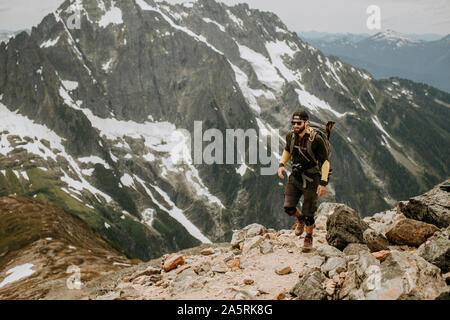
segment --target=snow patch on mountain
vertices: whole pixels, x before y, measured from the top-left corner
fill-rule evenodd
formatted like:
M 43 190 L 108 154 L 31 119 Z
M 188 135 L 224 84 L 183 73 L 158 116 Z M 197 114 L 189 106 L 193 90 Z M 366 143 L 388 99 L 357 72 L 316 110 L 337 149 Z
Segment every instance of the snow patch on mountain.
M 123 22 L 122 16 L 122 12 L 119 8 L 115 7 L 115 2 L 111 0 L 111 6 L 109 10 L 105 12 L 105 13 L 100 19 L 98 23 L 100 27 L 106 28 L 109 24 L 122 24 Z M 98 2 L 101 3 L 102 1 Z
M 63 85 L 67 90 L 72 91 L 77 89 L 78 87 L 78 82 L 76 81 L 62 80 Z
M 200 42 L 202 42 L 219 54 L 224 55 L 223 52 L 220 51 L 208 42 L 204 36 L 198 35 L 193 32 L 187 28 L 181 26 L 177 24 L 171 18 L 170 18 L 158 8 L 152 6 L 147 3 L 143 0 L 136 0 L 136 2 L 142 10 L 150 11 L 154 11 L 160 14 L 163 18 L 166 21 L 174 28 L 185 33 Z
M 0 288 L 1 288 L 8 284 L 19 280 L 28 277 L 36 272 L 36 271 L 31 268 L 35 265 L 31 263 L 25 263 L 27 264 L 20 265 L 10 269 L 6 271 L 7 276 L 0 284 Z
M 293 59 L 297 49 L 298 52 L 298 47 L 294 50 L 284 41 L 278 41 L 274 42 L 266 42 L 266 48 L 270 56 L 272 63 L 279 71 L 285 79 L 289 82 L 302 81 L 302 75 L 298 70 L 294 71 L 288 68 L 285 64 L 284 59 L 289 58 Z
M 222 32 L 226 32 L 226 30 L 224 26 L 215 21 L 208 18 L 202 18 L 206 23 L 215 24 Z
M 283 78 L 280 77 L 277 70 L 267 58 L 261 54 L 251 49 L 246 46 L 239 44 L 236 40 L 236 43 L 238 46 L 241 58 L 248 61 L 257 75 L 259 81 L 262 83 L 278 92 L 281 90 L 285 82 Z
M 348 112 L 342 113 L 340 113 L 336 111 L 326 102 L 322 100 L 310 93 L 304 90 L 296 89 L 295 90 L 297 93 L 299 98 L 299 102 L 310 110 L 316 112 L 320 112 L 319 108 L 325 110 L 326 110 L 334 114 L 336 117 L 341 118 L 345 116 Z
M 58 37 L 54 39 L 50 39 L 44 42 L 40 45 L 40 48 L 48 48 L 56 45 L 58 42 L 60 38 L 60 36 L 58 36 Z

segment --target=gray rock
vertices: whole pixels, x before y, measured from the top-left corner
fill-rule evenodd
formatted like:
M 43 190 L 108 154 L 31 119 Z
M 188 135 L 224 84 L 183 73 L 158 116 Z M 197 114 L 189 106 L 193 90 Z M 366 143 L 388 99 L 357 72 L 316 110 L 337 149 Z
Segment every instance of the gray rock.
M 244 231 L 246 231 L 246 235 L 245 236 L 246 238 L 250 238 L 259 235 L 263 235 L 266 229 L 265 228 L 265 227 L 259 224 L 255 223 L 251 224 L 244 228 Z
M 358 276 L 363 277 L 366 273 L 367 269 L 371 266 L 380 266 L 380 261 L 375 258 L 371 253 L 363 251 L 359 251 L 359 257 L 357 261 L 357 269 L 356 269 Z
M 328 245 L 323 245 L 317 248 L 317 253 L 321 256 L 326 257 L 324 258 L 337 257 L 344 257 L 344 256 L 343 252 L 336 248 L 332 246 Z
M 327 259 L 327 260 L 321 267 L 321 272 L 328 276 L 329 272 L 333 270 L 337 273 L 343 272 L 346 271 L 347 267 L 347 263 L 345 259 L 346 258 L 338 257 L 331 257 Z
M 386 250 L 390 244 L 386 237 L 383 235 L 370 228 L 367 228 L 363 233 L 363 238 L 367 246 L 370 250 L 372 252 L 378 252 L 376 251 Z
M 359 257 L 359 252 L 356 254 L 346 255 L 345 258 L 347 262 L 348 263 L 352 261 L 354 261 L 358 259 Z M 368 250 L 367 251 L 368 253 Z
M 337 206 L 333 214 L 328 217 L 327 224 L 327 232 L 326 239 L 328 244 L 342 250 L 350 243 L 364 243 L 363 232 L 369 227 L 361 218 L 358 213 L 349 207 L 343 204 Z
M 178 294 L 189 291 L 190 292 L 200 290 L 203 286 L 199 280 L 200 278 L 195 272 L 192 268 L 188 268 L 179 273 L 174 280 L 170 289 L 170 293 L 175 295 Z
M 260 245 L 260 252 L 263 254 L 267 254 L 273 252 L 273 246 L 271 242 L 267 240 L 264 240 Z
M 245 241 L 244 244 L 242 253 L 245 254 L 246 254 L 252 249 L 257 247 L 263 242 L 264 238 L 261 236 L 257 236 L 250 238 L 251 239 Z
M 323 287 L 322 282 L 321 275 L 320 271 L 315 271 L 310 274 L 304 276 L 300 278 L 296 285 L 295 285 L 291 291 L 291 294 L 295 295 L 299 300 L 322 300 L 326 299 L 327 294 Z
M 361 251 L 365 251 L 368 252 L 370 251 L 367 245 L 358 243 L 351 243 L 347 245 L 343 251 L 343 253 L 347 256 L 355 255 L 359 255 L 360 250 Z
M 361 285 L 367 299 L 382 300 L 399 300 L 410 299 L 425 300 L 434 299 L 439 296 L 446 286 L 445 282 L 441 274 L 440 269 L 417 255 L 399 251 L 393 251 L 381 265 L 370 265 L 365 271 L 365 279 Z
M 316 255 L 310 258 L 306 261 L 306 266 L 312 268 L 317 268 L 320 270 L 321 265 L 325 262 L 326 258 L 322 256 L 318 256 Z
M 400 202 L 398 206 L 398 210 L 403 213 L 406 217 L 435 225 L 440 228 L 447 228 L 450 224 L 450 193 L 439 189 L 440 184 L 422 195 L 410 198 L 408 202 Z
M 239 248 L 240 243 L 244 241 L 246 232 L 243 230 L 234 230 L 233 233 L 232 238 L 230 242 L 232 248 Z
M 441 269 L 444 274 L 450 271 L 450 241 L 448 231 L 443 231 L 445 232 L 440 232 L 419 247 L 417 254 L 429 262 L 435 265 Z

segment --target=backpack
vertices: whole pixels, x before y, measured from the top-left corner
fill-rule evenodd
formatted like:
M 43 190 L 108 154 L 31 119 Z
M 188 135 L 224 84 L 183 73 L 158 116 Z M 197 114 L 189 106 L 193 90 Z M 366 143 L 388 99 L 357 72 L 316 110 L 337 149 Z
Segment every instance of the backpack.
M 324 126 L 314 122 L 310 122 L 308 126 L 310 129 L 310 136 L 307 143 L 307 150 L 308 154 L 313 161 L 312 166 L 304 171 L 307 173 L 320 173 L 321 169 L 322 163 L 318 163 L 318 161 L 312 151 L 312 144 L 317 134 L 323 139 L 327 154 L 329 160 L 330 158 L 331 149 L 329 139 L 332 129 L 335 123 L 335 122 L 329 120 L 324 128 Z M 290 150 L 290 154 L 292 154 L 294 148 L 295 138 L 295 134 L 292 134 L 291 139 Z M 332 168 L 330 167 L 328 178 L 330 177 L 332 172 Z M 291 162 L 294 167 L 293 161 L 293 157 L 291 157 Z

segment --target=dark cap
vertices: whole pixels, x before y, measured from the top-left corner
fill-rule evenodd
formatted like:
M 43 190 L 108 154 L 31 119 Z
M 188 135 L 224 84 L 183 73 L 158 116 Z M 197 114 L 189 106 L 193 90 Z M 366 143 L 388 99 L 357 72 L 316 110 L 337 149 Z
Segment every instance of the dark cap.
M 306 111 L 302 110 L 301 111 L 297 111 L 293 113 L 292 118 L 292 119 L 296 116 L 297 116 L 301 119 L 299 120 L 309 120 L 309 117 Z

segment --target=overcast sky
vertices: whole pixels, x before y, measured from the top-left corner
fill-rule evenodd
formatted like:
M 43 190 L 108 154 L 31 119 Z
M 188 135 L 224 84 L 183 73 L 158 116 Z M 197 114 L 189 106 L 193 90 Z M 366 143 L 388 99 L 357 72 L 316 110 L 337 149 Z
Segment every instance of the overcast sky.
M 450 33 L 450 0 L 320 0 L 221 0 L 221 2 L 231 5 L 238 3 L 245 2 L 252 8 L 275 12 L 285 23 L 291 31 L 318 31 L 334 33 L 342 32 L 374 34 L 380 30 L 368 30 L 366 22 L 370 15 L 365 12 L 370 5 L 375 5 L 380 8 L 381 24 L 381 30 L 391 29 L 403 33 L 415 33 L 419 34 L 434 33 L 445 35 Z M 38 24 L 44 16 L 58 7 L 64 0 L 0 0 L 0 29 L 15 30 L 31 27 Z M 181 2 L 184 0 L 169 0 L 169 2 Z

